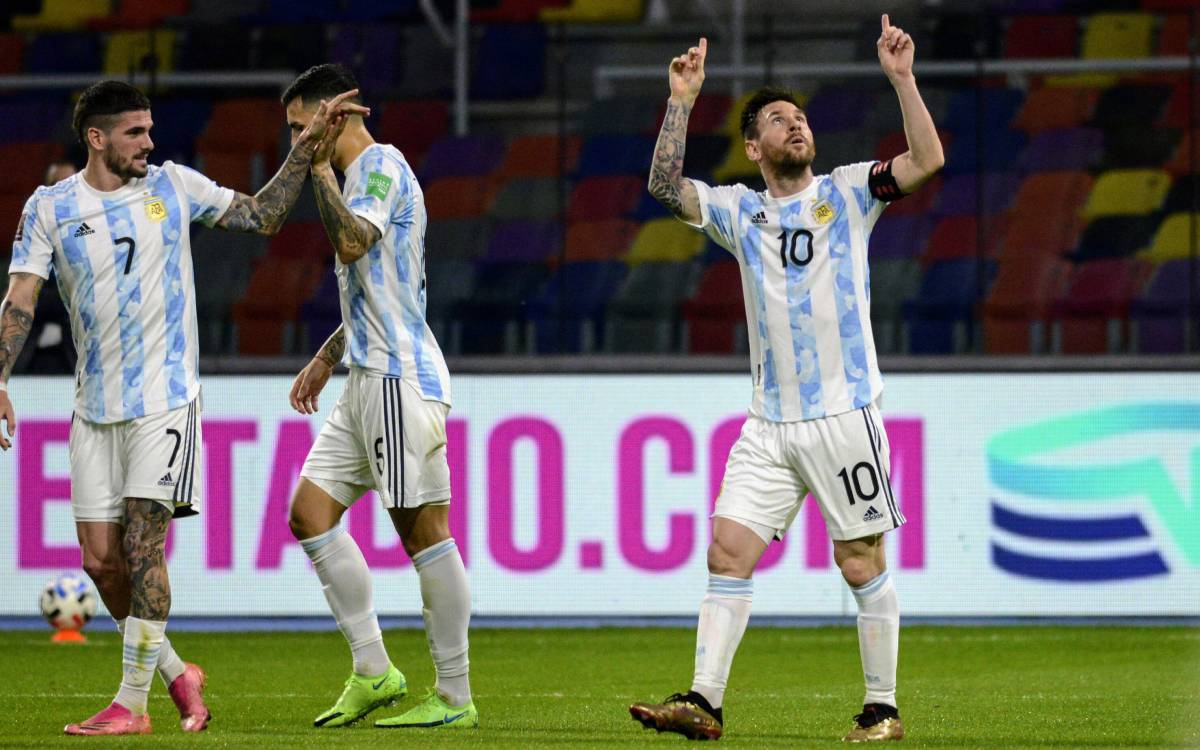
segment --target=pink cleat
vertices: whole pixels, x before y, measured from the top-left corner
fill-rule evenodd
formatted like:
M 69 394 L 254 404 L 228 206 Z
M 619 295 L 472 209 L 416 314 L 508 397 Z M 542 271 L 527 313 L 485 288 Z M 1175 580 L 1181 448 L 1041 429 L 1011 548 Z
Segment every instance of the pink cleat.
M 128 708 L 113 701 L 108 707 L 81 723 L 67 725 L 63 732 L 68 735 L 85 736 L 106 735 L 151 734 L 150 718 L 148 714 L 134 716 Z
M 197 664 L 186 663 L 184 672 L 171 683 L 168 689 L 170 696 L 179 710 L 181 729 L 186 732 L 200 732 L 206 728 L 211 718 L 211 714 L 204 703 L 203 692 L 206 682 L 206 674 Z

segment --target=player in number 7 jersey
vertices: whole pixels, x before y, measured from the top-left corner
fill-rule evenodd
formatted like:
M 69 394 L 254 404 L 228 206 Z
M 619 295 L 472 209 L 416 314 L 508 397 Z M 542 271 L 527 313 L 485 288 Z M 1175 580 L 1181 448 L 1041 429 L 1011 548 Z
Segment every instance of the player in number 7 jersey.
M 651 167 L 649 191 L 680 219 L 703 232 L 732 253 L 740 265 L 749 331 L 753 393 L 750 414 L 730 454 L 713 517 L 708 589 L 700 607 L 693 687 L 660 703 L 635 703 L 629 710 L 644 726 L 712 740 L 723 734 L 722 703 L 731 664 L 749 618 L 755 567 L 772 538 L 782 538 L 809 492 L 814 495 L 833 541 L 835 560 L 857 603 L 860 653 L 866 684 L 864 707 L 845 739 L 852 742 L 897 739 L 903 736 L 895 698 L 899 615 L 897 598 L 885 564 L 882 534 L 905 523 L 890 486 L 888 444 L 876 403 L 883 388 L 870 328 L 867 253 L 870 230 L 887 204 L 918 188 L 944 164 L 934 125 L 919 95 L 912 72 L 913 40 L 884 15 L 877 47 L 880 63 L 899 97 L 909 149 L 892 160 L 839 166 L 827 175 L 814 176 L 812 162 L 817 153 L 805 113 L 789 92 L 766 88 L 750 98 L 741 115 L 746 155 L 758 164 L 767 189 L 758 193 L 742 185 L 715 187 L 682 177 L 687 118 L 703 82 L 707 40 L 670 62 L 671 94 Z
M 313 119 L 274 178 L 253 197 L 222 188 L 198 172 L 168 161 L 161 166 L 150 165 L 152 117 L 149 100 L 136 88 L 120 81 L 101 81 L 82 92 L 74 112 L 74 130 L 89 153 L 85 169 L 51 186 L 38 189 L 26 204 L 14 238 L 8 293 L 0 310 L 0 415 L 9 435 L 0 434 L 0 448 L 8 450 L 17 425 L 6 382 L 29 333 L 39 292 L 53 268 L 71 317 L 72 336 L 79 355 L 76 394 L 69 441 L 72 507 L 84 565 L 123 636 L 123 680 L 112 704 L 85 721 L 68 725 L 64 732 L 74 735 L 148 734 L 147 698 L 154 671 L 158 670 L 180 712 L 183 731 L 203 731 L 211 717 L 202 697 L 205 676 L 198 666 L 182 662 L 164 635 L 171 599 L 164 549 L 170 518 L 197 514 L 196 470 L 201 452 L 197 327 L 189 225 L 196 222 L 233 231 L 275 234 L 295 201 L 312 158 L 333 119 L 344 111 L 366 111 L 345 99 L 332 101 Z

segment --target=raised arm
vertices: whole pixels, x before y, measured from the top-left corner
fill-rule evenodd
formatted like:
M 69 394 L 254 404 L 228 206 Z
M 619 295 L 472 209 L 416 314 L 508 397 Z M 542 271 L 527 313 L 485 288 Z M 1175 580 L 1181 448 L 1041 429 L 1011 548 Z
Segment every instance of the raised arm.
M 0 449 L 7 450 L 11 445 L 11 438 L 16 432 L 15 414 L 7 390 L 7 383 L 16 360 L 23 348 L 32 327 L 37 300 L 45 280 L 33 273 L 15 273 L 10 276 L 9 290 L 0 308 L 0 420 L 6 424 L 8 435 L 0 434 Z
M 314 194 L 321 218 L 339 260 L 344 264 L 354 263 L 379 241 L 381 234 L 373 224 L 350 210 L 344 199 L 330 160 L 337 139 L 346 123 L 346 117 L 341 117 L 332 126 L 314 155 L 311 166 Z M 341 359 L 340 352 L 334 362 Z
M 298 197 L 314 156 L 322 141 L 336 119 L 349 113 L 368 114 L 369 109 L 346 100 L 358 93 L 356 89 L 341 94 L 327 102 L 322 102 L 314 116 L 291 149 L 286 160 L 274 177 L 254 196 L 238 193 L 216 226 L 225 230 L 272 235 L 278 232 Z
M 892 174 L 902 192 L 907 194 L 915 191 L 944 165 L 944 154 L 934 123 L 919 93 L 913 72 L 914 45 L 911 36 L 898 27 L 891 26 L 888 14 L 883 14 L 881 18 L 882 31 L 877 43 L 877 50 L 881 66 L 898 95 L 908 147 L 906 152 L 892 160 Z
M 672 59 L 669 69 L 670 96 L 661 130 L 653 154 L 648 187 L 649 192 L 676 216 L 692 224 L 699 224 L 702 220 L 698 195 L 693 183 L 682 176 L 688 118 L 704 79 L 704 62 L 707 50 L 707 39 L 701 38 L 697 47 L 692 47 L 686 54 Z

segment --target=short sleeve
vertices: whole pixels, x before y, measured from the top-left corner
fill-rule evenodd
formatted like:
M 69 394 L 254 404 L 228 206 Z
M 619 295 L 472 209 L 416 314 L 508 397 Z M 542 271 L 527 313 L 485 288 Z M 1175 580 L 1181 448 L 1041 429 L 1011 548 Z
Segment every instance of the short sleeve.
M 868 231 L 872 228 L 884 209 L 889 204 L 878 199 L 872 193 L 869 184 L 869 180 L 872 168 L 879 162 L 872 161 L 857 163 L 839 167 L 833 170 L 831 177 L 835 185 L 844 191 L 852 194 L 854 198 L 854 207 L 865 220 Z
M 168 169 L 183 187 L 189 203 L 190 222 L 200 222 L 209 227 L 213 226 L 227 211 L 235 196 L 235 192 L 231 189 L 220 187 L 217 183 L 195 170 L 182 165 L 166 162 L 162 168 Z
M 411 193 L 407 167 L 401 162 L 388 158 L 377 158 L 369 159 L 364 156 L 364 160 L 348 183 L 345 197 L 348 210 L 370 222 L 383 235 L 397 213 Z
M 750 189 L 742 185 L 724 186 L 710 186 L 698 180 L 691 179 L 699 198 L 701 220 L 699 224 L 686 223 L 705 232 L 714 242 L 735 254 L 737 245 L 736 215 L 741 197 Z
M 38 198 L 36 194 L 26 202 L 18 223 L 14 239 L 9 273 L 31 273 L 45 279 L 49 279 L 53 255 L 53 247 L 49 234 L 43 225 L 38 208 Z

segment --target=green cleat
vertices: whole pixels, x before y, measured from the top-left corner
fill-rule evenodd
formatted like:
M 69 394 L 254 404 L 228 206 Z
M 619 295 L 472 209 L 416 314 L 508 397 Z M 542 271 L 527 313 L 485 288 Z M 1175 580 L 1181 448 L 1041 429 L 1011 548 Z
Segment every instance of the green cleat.
M 347 679 L 344 690 L 334 706 L 317 717 L 314 721 L 314 726 L 328 728 L 349 726 L 377 708 L 393 704 L 407 696 L 407 685 L 404 675 L 393 665 L 386 674 L 375 677 L 366 677 L 354 674 Z
M 474 728 L 478 726 L 479 720 L 478 713 L 472 700 L 464 706 L 452 707 L 431 687 L 421 703 L 398 716 L 376 721 L 374 726 L 382 728 L 422 728 L 445 727 L 454 729 L 463 728 Z

